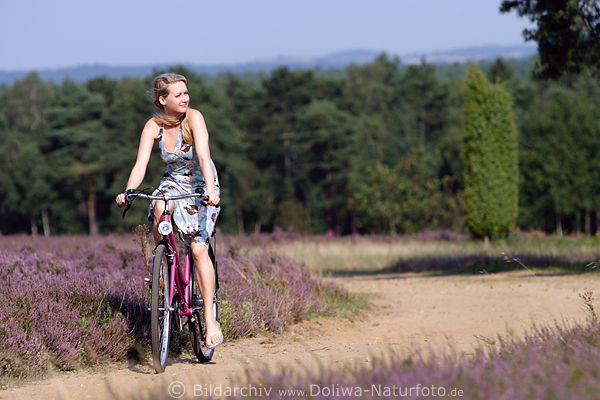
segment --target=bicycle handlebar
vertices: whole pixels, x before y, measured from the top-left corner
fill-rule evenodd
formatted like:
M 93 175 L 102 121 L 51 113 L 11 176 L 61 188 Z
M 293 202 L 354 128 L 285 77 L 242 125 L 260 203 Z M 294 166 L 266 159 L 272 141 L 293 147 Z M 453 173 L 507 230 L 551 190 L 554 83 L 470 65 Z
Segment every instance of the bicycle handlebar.
M 149 195 L 145 193 L 130 193 L 126 194 L 126 198 L 130 199 L 130 202 L 137 197 L 145 198 L 151 200 L 177 200 L 187 198 L 198 197 L 202 197 L 203 200 L 208 200 L 208 196 L 206 196 L 202 193 L 191 193 L 176 195 Z
M 130 208 L 132 203 L 135 198 L 140 197 L 145 198 L 151 200 L 163 200 L 166 202 L 172 200 L 178 200 L 188 198 L 200 197 L 205 201 L 209 199 L 209 197 L 205 195 L 201 187 L 198 192 L 194 193 L 187 193 L 176 195 L 160 194 L 162 195 L 151 195 L 141 192 L 136 192 L 133 190 L 127 190 L 125 194 L 126 202 L 125 208 L 123 212 L 122 218 L 124 219 L 126 213 Z M 219 208 L 220 207 L 220 203 L 214 207 Z

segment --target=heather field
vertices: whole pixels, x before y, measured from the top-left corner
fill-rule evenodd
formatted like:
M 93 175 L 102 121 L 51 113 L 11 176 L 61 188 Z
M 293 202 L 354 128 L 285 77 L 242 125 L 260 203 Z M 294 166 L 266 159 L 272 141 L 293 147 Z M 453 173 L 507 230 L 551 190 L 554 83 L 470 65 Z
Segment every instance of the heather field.
M 6 279 L 0 289 L 0 379 L 42 377 L 50 371 L 65 371 L 142 357 L 149 349 L 149 318 L 147 292 L 141 282 L 148 272 L 140 239 L 132 235 L 100 237 L 50 237 L 10 236 L 0 237 L 0 274 Z M 333 313 L 333 305 L 342 303 L 349 297 L 346 292 L 310 273 L 305 265 L 269 251 L 257 252 L 250 256 L 222 247 L 218 256 L 221 284 L 221 322 L 226 338 L 231 339 L 242 336 L 252 336 L 264 330 L 278 332 L 310 315 Z
M 600 325 L 594 295 L 600 292 L 600 238 L 574 237 L 557 238 L 536 233 L 519 234 L 505 241 L 483 243 L 449 232 L 430 232 L 409 236 L 354 236 L 339 238 L 279 232 L 268 235 L 235 236 L 221 235 L 218 249 L 223 303 L 222 323 L 228 340 L 218 352 L 214 365 L 197 365 L 191 357 L 177 357 L 158 381 L 143 367 L 132 367 L 109 374 L 114 398 L 153 400 L 174 398 L 169 385 L 175 382 L 188 382 L 184 399 L 196 398 L 189 382 L 196 383 L 205 396 L 210 381 L 222 389 L 215 397 L 340 398 L 593 399 L 600 397 Z M 45 376 L 50 370 L 73 370 L 135 358 L 148 350 L 146 298 L 141 279 L 148 272 L 142 256 L 143 242 L 134 235 L 93 238 L 68 237 L 32 240 L 29 236 L 0 237 L 0 266 L 9 280 L 1 296 L 0 359 L 3 379 Z M 52 385 L 67 386 L 74 397 L 91 382 L 85 376 L 70 383 L 60 379 Z M 367 299 L 372 308 L 348 320 L 344 315 L 356 315 L 359 299 Z M 126 390 L 136 380 L 148 389 L 135 396 Z M 14 398 L 36 392 L 35 386 L 14 392 Z M 102 379 L 93 379 L 96 389 L 106 385 Z M 312 319 L 315 314 L 335 316 Z

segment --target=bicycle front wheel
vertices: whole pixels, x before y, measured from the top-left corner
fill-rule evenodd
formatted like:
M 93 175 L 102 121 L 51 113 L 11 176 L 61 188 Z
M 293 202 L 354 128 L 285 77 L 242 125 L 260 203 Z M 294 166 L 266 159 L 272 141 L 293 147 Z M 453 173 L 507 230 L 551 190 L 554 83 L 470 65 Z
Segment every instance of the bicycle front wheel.
M 163 244 L 159 244 L 155 251 L 151 295 L 151 325 L 152 355 L 154 368 L 157 373 L 163 372 L 166 365 L 168 353 L 170 332 L 170 324 L 171 314 L 169 306 L 169 291 L 170 287 L 169 274 L 169 266 L 167 256 L 167 247 Z

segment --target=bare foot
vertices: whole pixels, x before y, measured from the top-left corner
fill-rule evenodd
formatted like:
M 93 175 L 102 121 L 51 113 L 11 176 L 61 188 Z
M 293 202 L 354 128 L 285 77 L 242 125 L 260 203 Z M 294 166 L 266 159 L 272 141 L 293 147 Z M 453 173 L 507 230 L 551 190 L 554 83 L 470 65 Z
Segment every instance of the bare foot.
M 211 324 L 207 322 L 206 327 L 206 344 L 208 348 L 214 348 L 221 344 L 223 340 L 223 336 L 220 325 L 215 319 Z

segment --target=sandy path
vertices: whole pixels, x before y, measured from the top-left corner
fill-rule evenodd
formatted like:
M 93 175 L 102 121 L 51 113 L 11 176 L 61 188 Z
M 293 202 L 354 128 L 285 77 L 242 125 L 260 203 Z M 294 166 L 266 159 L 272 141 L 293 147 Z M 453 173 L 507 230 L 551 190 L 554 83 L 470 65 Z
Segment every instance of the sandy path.
M 255 338 L 239 340 L 223 344 L 215 354 L 214 363 L 204 365 L 195 363 L 191 356 L 185 356 L 171 363 L 164 374 L 156 375 L 148 365 L 134 365 L 129 367 L 109 368 L 104 372 L 83 372 L 63 374 L 41 381 L 0 391 L 0 399 L 105 399 L 109 396 L 108 385 L 121 394 L 132 394 L 153 389 L 162 390 L 174 382 L 181 382 L 188 394 L 208 390 L 206 384 L 212 383 L 223 388 L 242 384 L 244 372 L 262 367 L 273 368 L 323 365 L 336 366 L 351 361 L 368 363 L 373 355 L 394 351 L 403 355 L 422 347 L 439 346 L 451 343 L 464 352 L 469 353 L 478 342 L 477 336 L 493 337 L 511 330 L 520 336 L 534 324 L 545 324 L 565 320 L 571 323 L 584 320 L 587 316 L 579 295 L 585 291 L 600 292 L 600 275 L 533 276 L 519 271 L 494 275 L 429 277 L 420 275 L 400 274 L 332 278 L 352 292 L 368 294 L 373 307 L 354 320 L 338 318 L 322 318 L 297 324 L 281 335 L 265 334 Z

